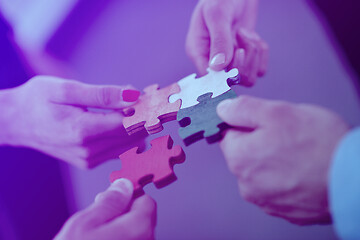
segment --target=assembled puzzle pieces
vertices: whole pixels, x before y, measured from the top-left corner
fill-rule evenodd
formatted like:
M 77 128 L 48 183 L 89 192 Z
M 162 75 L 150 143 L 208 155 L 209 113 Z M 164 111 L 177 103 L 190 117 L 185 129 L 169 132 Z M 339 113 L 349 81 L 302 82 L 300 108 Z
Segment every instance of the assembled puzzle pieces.
M 124 110 L 125 117 L 123 120 L 123 124 L 125 128 L 129 135 L 142 130 L 144 127 L 150 135 L 162 131 L 163 128 L 162 123 L 169 122 L 167 121 L 175 120 L 178 110 L 180 109 L 181 101 L 179 100 L 172 103 L 169 103 L 168 99 L 171 94 L 177 93 L 180 91 L 180 87 L 176 83 L 161 89 L 160 90 L 158 84 L 150 85 L 144 89 L 145 94 L 140 96 L 138 102 L 134 105 Z
M 182 79 L 178 83 L 182 92 L 174 94 L 169 97 L 169 102 L 173 103 L 179 99 L 181 99 L 181 105 L 180 109 L 184 109 L 198 104 L 197 98 L 202 95 L 211 92 L 213 98 L 214 98 L 230 90 L 230 86 L 238 81 L 229 81 L 229 79 L 235 79 L 239 75 L 238 69 L 234 68 L 227 72 L 223 71 L 215 71 L 208 68 L 208 74 L 200 78 L 196 78 L 196 74 L 192 74 Z
M 134 197 L 139 196 L 143 194 L 143 188 L 147 183 L 153 182 L 157 188 L 163 187 L 176 180 L 176 177 L 173 171 L 173 166 L 178 163 L 181 163 L 185 161 L 185 154 L 183 150 L 180 146 L 173 146 L 173 141 L 169 134 L 152 140 L 151 142 L 152 148 L 144 153 L 137 153 L 138 147 L 133 148 L 126 152 L 120 155 L 121 165 L 122 163 L 121 170 L 112 172 L 110 176 L 110 181 L 112 182 L 119 178 L 127 178 L 134 184 Z
M 213 143 L 221 139 L 221 131 L 229 127 L 226 123 L 221 120 L 217 114 L 216 109 L 217 105 L 222 101 L 229 98 L 236 98 L 236 93 L 232 90 L 212 99 L 212 93 L 207 93 L 198 97 L 197 99 L 199 103 L 197 105 L 184 109 L 180 109 L 177 115 L 177 119 L 181 127 L 179 130 L 179 135 L 183 140 L 185 145 L 187 146 L 205 137 L 208 143 Z

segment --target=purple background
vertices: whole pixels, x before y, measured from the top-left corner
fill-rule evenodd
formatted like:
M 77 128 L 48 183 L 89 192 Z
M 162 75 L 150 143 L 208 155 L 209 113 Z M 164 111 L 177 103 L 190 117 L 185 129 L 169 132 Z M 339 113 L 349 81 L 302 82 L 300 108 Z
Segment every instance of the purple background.
M 80 1 L 79 7 L 74 11 L 48 44 L 47 50 L 67 62 L 76 73 L 74 77 L 86 83 L 99 84 L 131 84 L 139 89 L 155 83 L 165 86 L 177 81 L 196 70 L 185 54 L 184 47 L 185 38 L 191 14 L 197 1 L 191 0 L 172 1 L 164 0 L 144 0 L 102 1 Z M 209 145 L 202 141 L 184 148 L 187 155 L 186 163 L 174 167 L 179 180 L 160 191 L 150 184 L 144 190 L 158 202 L 158 216 L 157 239 L 336 239 L 331 226 L 319 226 L 301 227 L 290 224 L 283 220 L 266 215 L 254 205 L 244 202 L 238 192 L 235 177 L 230 174 L 217 144 Z M 349 76 L 343 68 L 322 27 L 307 5 L 302 1 L 272 0 L 274 1 L 261 1 L 257 29 L 261 36 L 268 42 L 270 49 L 269 71 L 265 77 L 260 79 L 255 87 L 248 89 L 237 87 L 236 91 L 240 94 L 248 94 L 265 98 L 318 104 L 336 111 L 347 121 L 353 125 L 360 123 L 360 116 L 358 100 Z M 106 163 L 91 171 L 84 171 L 62 164 L 68 201 L 71 213 L 88 206 L 93 200 L 96 194 L 106 188 L 109 184 L 108 178 L 111 171 L 119 169 L 120 163 L 118 159 Z M 177 144 L 183 144 L 177 134 L 178 123 L 165 123 L 165 130 L 151 138 L 170 133 Z

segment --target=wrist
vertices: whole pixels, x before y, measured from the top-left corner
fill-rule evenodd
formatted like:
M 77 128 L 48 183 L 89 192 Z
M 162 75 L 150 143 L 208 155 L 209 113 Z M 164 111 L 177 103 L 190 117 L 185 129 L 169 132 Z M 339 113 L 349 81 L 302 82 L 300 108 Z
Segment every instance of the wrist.
M 0 119 L 0 128 L 2 129 L 0 132 L 0 145 L 16 145 L 16 138 L 14 128 L 14 124 L 16 117 L 16 112 L 17 110 L 15 104 L 15 96 L 14 98 L 15 89 L 7 89 L 5 90 L 1 90 L 0 93 L 0 104 L 1 108 Z

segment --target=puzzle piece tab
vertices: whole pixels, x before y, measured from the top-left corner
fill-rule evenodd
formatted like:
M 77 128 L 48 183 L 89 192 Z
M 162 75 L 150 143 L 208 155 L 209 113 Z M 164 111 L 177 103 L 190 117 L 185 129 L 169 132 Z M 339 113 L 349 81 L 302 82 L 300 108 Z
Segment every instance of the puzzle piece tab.
M 123 120 L 123 124 L 125 128 L 129 135 L 142 130 L 144 127 L 150 135 L 159 132 L 163 129 L 162 123 L 177 119 L 176 118 L 176 114 L 180 108 L 181 102 L 180 100 L 169 103 L 169 95 L 180 92 L 180 87 L 176 83 L 161 89 L 160 90 L 158 84 L 151 85 L 144 89 L 145 94 L 139 97 L 138 102 L 134 105 L 124 110 L 125 117 Z
M 169 102 L 172 103 L 180 99 L 182 100 L 180 109 L 184 109 L 198 104 L 197 98 L 202 95 L 208 93 L 212 93 L 212 99 L 230 90 L 229 84 L 228 83 L 228 79 L 233 79 L 237 77 L 239 73 L 238 69 L 234 68 L 227 72 L 223 71 L 215 71 L 208 68 L 208 74 L 200 78 L 196 78 L 196 74 L 192 74 L 182 79 L 178 83 L 182 92 L 174 94 L 169 97 Z M 231 82 L 235 84 L 235 81 Z
M 152 146 L 150 150 L 142 153 L 137 153 L 138 148 L 136 147 L 120 155 L 121 163 L 122 165 L 120 170 L 112 172 L 110 176 L 110 181 L 112 182 L 119 178 L 127 178 L 134 184 L 134 196 L 139 196 L 144 193 L 142 188 L 148 183 L 153 182 L 157 188 L 161 188 L 176 180 L 176 177 L 173 171 L 173 167 L 174 165 L 185 161 L 185 154 L 183 150 L 180 146 L 173 146 L 173 141 L 169 134 L 152 140 L 151 143 Z
M 200 102 L 196 105 L 185 109 L 180 109 L 177 115 L 177 119 L 181 127 L 179 130 L 179 135 L 183 140 L 186 146 L 187 146 L 205 137 L 208 143 L 213 143 L 221 139 L 221 131 L 229 127 L 227 124 L 220 119 L 216 112 L 216 108 L 219 103 L 223 100 L 236 97 L 236 93 L 232 90 L 231 90 L 223 94 L 211 99 L 212 93 L 207 93 L 198 97 L 197 100 Z

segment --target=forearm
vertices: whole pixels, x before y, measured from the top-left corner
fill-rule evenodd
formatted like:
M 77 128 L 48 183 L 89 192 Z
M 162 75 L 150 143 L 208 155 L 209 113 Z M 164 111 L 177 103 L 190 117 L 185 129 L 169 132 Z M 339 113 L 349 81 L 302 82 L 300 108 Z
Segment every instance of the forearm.
M 14 120 L 16 117 L 16 112 L 17 110 L 14 103 L 15 101 L 14 95 L 15 89 L 9 89 L 5 90 L 1 90 L 0 93 L 0 130 L 1 128 L 0 135 L 0 145 L 16 145 L 16 138 L 14 132 L 14 128 L 13 124 Z

